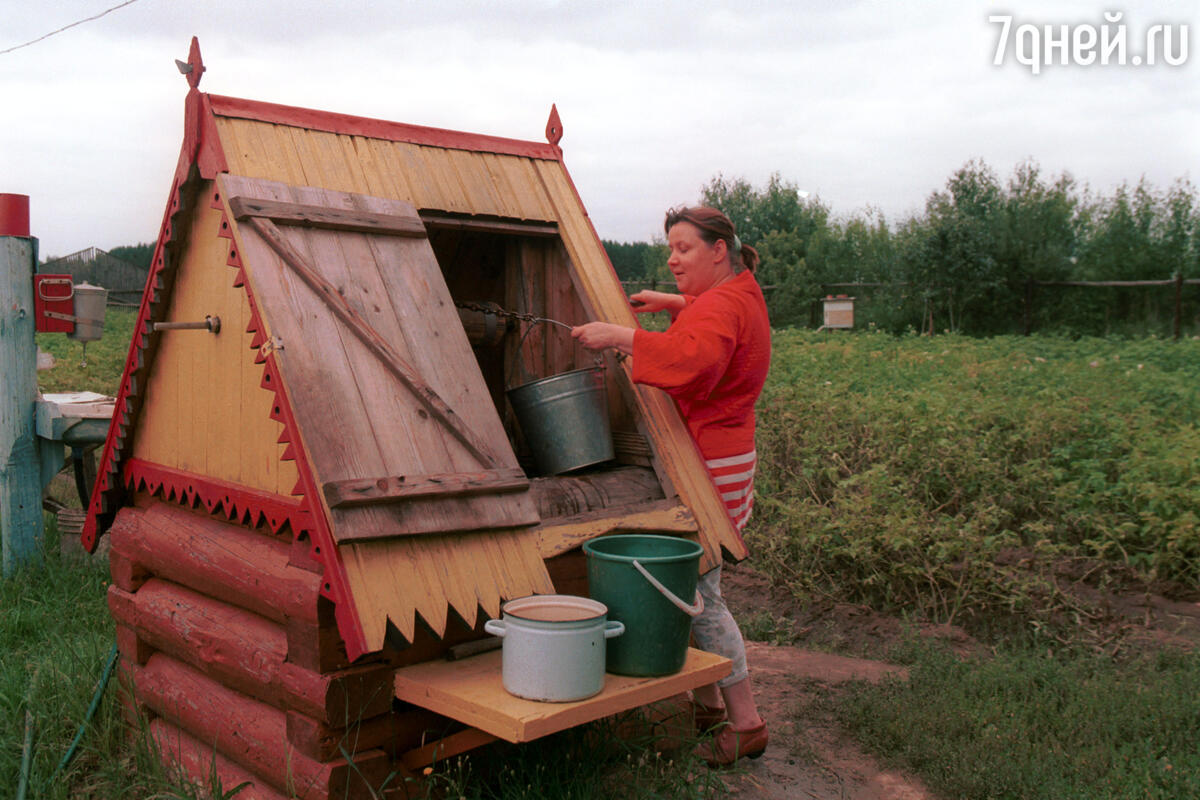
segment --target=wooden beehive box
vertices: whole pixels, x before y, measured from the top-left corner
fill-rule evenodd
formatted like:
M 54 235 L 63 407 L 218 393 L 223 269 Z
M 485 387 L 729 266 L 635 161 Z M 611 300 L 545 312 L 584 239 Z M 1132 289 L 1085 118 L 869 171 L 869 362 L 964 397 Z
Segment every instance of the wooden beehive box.
M 653 531 L 693 537 L 705 547 L 702 569 L 746 552 L 672 402 L 661 392 L 631 384 L 629 366 L 610 359 L 605 367 L 617 460 L 582 476 L 552 478 L 528 473 L 519 432 L 504 401 L 504 385 L 589 365 L 594 357 L 544 327 L 527 332 L 474 311 L 483 304 L 575 323 L 596 319 L 636 323 L 563 163 L 557 112 L 552 111 L 545 144 L 461 133 L 205 94 L 197 89 L 203 66 L 193 39 L 184 139 L 83 537 L 90 550 L 105 531 L 112 535 L 110 606 L 135 694 L 168 755 L 202 774 L 214 758 L 228 778 L 252 780 L 259 796 L 368 796 L 368 782 L 433 756 L 422 744 L 436 728 L 446 753 L 497 736 L 522 740 L 713 680 L 728 664 L 696 653 L 681 677 L 624 687 L 549 723 L 525 707 L 520 723 L 453 710 L 453 687 L 467 682 L 428 666 L 459 644 L 482 638 L 481 626 L 506 600 L 535 593 L 587 591 L 580 544 L 611 531 Z M 154 323 L 199 321 L 220 318 L 220 330 L 154 330 Z M 412 672 L 395 672 L 416 665 L 440 688 L 423 693 Z
M 844 295 L 827 295 L 823 300 L 823 327 L 827 329 L 852 329 L 854 325 L 854 304 L 855 298 Z

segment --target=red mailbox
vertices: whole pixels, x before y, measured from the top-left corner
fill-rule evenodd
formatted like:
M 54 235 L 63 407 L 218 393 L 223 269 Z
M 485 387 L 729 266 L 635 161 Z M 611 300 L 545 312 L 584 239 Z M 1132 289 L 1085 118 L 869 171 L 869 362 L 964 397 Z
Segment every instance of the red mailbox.
M 73 333 L 75 329 L 74 312 L 74 287 L 71 274 L 36 274 L 34 278 L 35 312 L 35 329 L 39 332 L 58 332 Z

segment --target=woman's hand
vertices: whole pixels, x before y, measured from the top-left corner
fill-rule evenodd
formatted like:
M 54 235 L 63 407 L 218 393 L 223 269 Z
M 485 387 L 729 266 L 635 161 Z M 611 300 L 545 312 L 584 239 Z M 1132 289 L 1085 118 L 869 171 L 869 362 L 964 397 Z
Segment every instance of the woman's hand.
M 648 290 L 643 290 L 630 296 L 630 302 L 635 313 L 651 313 L 665 310 L 674 314 L 684 309 L 686 301 L 682 295 Z
M 571 329 L 571 335 L 584 347 L 590 350 L 601 350 L 613 348 L 628 355 L 632 355 L 634 330 L 623 326 L 604 322 L 591 322 Z

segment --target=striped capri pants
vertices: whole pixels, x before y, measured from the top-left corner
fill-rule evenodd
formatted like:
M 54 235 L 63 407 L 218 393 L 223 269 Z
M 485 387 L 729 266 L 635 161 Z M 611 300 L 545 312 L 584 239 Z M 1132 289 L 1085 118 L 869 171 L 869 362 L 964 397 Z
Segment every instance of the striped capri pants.
M 725 687 L 746 679 L 748 675 L 744 642 L 739 629 L 721 595 L 720 588 L 721 566 L 717 567 L 699 577 L 698 589 L 705 603 L 703 612 L 693 620 L 692 631 L 699 648 L 729 658 L 732 662 L 732 673 L 718 682 L 718 686 Z M 756 465 L 756 451 L 751 451 L 742 455 L 708 460 L 706 464 L 726 507 L 731 520 L 740 533 L 750 517 L 753 505 L 753 481 Z

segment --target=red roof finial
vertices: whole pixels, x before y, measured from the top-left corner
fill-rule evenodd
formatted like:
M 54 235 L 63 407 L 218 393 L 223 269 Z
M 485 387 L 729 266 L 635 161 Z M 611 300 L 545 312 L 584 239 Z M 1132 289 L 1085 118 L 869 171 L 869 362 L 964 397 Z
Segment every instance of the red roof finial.
M 557 110 L 556 105 L 552 104 L 552 106 L 545 130 L 545 134 L 547 139 L 550 144 L 557 146 L 562 137 L 563 131 L 561 122 Z
M 185 75 L 189 86 L 194 89 L 198 87 L 202 75 L 206 68 L 203 64 L 197 37 L 193 36 L 187 62 L 176 60 L 177 67 L 181 73 Z

